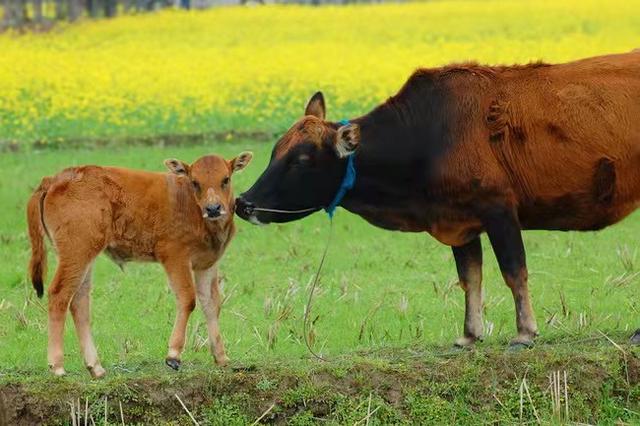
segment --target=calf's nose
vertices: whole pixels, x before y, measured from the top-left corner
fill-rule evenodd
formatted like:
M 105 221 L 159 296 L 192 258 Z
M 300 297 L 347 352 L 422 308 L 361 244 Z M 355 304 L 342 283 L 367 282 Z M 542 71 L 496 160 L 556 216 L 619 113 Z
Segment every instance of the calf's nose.
M 221 214 L 222 208 L 221 204 L 211 204 L 206 206 L 205 210 L 207 214 L 207 216 L 212 217 L 219 217 Z

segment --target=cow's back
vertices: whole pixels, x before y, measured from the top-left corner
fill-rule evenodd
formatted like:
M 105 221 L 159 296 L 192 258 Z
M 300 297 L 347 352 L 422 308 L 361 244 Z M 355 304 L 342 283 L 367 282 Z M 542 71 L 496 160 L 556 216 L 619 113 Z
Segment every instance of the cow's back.
M 486 122 L 489 129 L 489 145 L 516 196 L 523 226 L 529 228 L 558 229 L 597 229 L 619 220 L 637 207 L 640 199 L 640 51 L 626 54 L 598 57 L 565 64 L 505 69 L 497 73 L 495 95 L 489 100 L 492 117 Z

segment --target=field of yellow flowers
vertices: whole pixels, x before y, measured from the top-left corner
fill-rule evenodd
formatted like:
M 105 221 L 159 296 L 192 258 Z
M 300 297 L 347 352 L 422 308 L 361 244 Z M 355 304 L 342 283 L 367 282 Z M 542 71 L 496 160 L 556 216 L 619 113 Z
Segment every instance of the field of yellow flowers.
M 227 130 L 276 132 L 286 128 L 300 114 L 307 97 L 320 88 L 327 95 L 329 114 L 333 119 L 362 113 L 395 92 L 414 68 L 470 60 L 491 63 L 511 63 L 535 60 L 562 61 L 597 54 L 630 50 L 640 44 L 640 2 L 623 0 L 516 1 L 482 1 L 444 1 L 424 3 L 312 7 L 289 6 L 221 7 L 204 11 L 171 11 L 60 26 L 48 33 L 22 35 L 7 33 L 0 35 L 0 142 L 64 144 L 66 140 L 223 132 Z

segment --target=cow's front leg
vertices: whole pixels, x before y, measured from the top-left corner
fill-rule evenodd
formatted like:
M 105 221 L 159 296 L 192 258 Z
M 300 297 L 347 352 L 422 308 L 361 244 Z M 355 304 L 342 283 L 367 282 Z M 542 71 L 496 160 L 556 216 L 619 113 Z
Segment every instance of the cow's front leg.
M 518 335 L 511 343 L 511 347 L 532 346 L 534 338 L 538 335 L 536 322 L 531 303 L 528 288 L 528 272 L 527 272 L 525 251 L 518 219 L 514 211 L 506 209 L 499 209 L 486 216 L 484 220 L 484 224 L 505 281 L 512 292 L 515 303 L 516 313 L 516 320 Z
M 205 316 L 207 323 L 210 350 L 214 357 L 217 364 L 222 366 L 228 364 L 228 359 L 226 355 L 222 338 L 220 334 L 220 330 L 218 321 L 222 302 L 219 287 L 219 279 L 216 265 L 208 270 L 198 271 L 194 271 L 196 283 L 198 300 Z
M 465 347 L 473 345 L 476 341 L 482 339 L 483 327 L 483 303 L 482 280 L 482 250 L 479 236 L 468 243 L 459 247 L 452 247 L 454 257 L 459 278 L 460 285 L 465 292 L 465 310 L 464 335 L 456 340 L 455 345 L 459 347 Z
M 168 366 L 176 370 L 179 369 L 181 362 L 181 355 L 184 348 L 186 329 L 189 317 L 195 306 L 195 291 L 190 263 L 188 260 L 170 259 L 162 262 L 169 279 L 169 283 L 176 297 L 176 305 L 177 311 L 173 330 L 169 342 L 168 354 L 165 361 Z

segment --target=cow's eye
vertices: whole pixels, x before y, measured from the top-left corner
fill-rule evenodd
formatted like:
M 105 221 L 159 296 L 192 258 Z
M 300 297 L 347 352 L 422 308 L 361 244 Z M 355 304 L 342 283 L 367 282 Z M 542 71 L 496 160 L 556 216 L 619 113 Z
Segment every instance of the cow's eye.
M 222 186 L 225 187 L 229 184 L 230 180 L 230 179 L 228 176 L 224 178 L 222 182 Z
M 309 155 L 305 154 L 300 154 L 302 155 L 298 156 L 295 163 L 298 165 L 305 166 L 309 165 L 311 163 L 311 159 Z
M 192 181 L 192 185 L 194 189 L 196 192 L 200 192 L 200 185 L 197 181 L 193 180 L 195 181 Z

